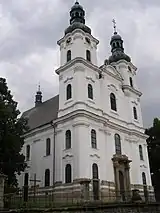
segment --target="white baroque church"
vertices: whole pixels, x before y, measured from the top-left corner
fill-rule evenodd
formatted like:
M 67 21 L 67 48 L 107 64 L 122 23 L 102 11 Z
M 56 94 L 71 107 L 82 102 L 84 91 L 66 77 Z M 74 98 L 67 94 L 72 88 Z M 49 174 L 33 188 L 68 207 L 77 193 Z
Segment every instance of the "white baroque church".
M 140 101 L 142 93 L 139 90 L 136 81 L 137 68 L 133 65 L 129 56 L 125 54 L 121 36 L 115 30 L 110 42 L 111 48 L 111 56 L 106 60 L 102 66 L 97 67 L 97 49 L 99 41 L 92 36 L 91 29 L 85 25 L 85 11 L 77 1 L 70 10 L 70 25 L 65 31 L 64 35 L 58 42 L 60 49 L 60 67 L 55 71 L 59 76 L 59 95 L 56 96 L 42 103 L 42 92 L 39 90 L 36 95 L 35 107 L 23 113 L 23 117 L 27 118 L 30 129 L 25 135 L 25 142 L 23 150 L 28 167 L 18 178 L 20 188 L 27 184 L 30 188 L 34 184 L 32 180 L 36 177 L 37 183 L 39 187 L 53 187 L 64 192 L 69 188 L 77 191 L 81 189 L 81 183 L 88 183 L 89 190 L 93 195 L 95 199 L 99 199 L 100 194 L 107 195 L 109 189 L 124 195 L 128 191 L 135 189 L 143 190 L 144 184 L 149 191 L 153 191 L 151 180 L 146 141 L 147 137 L 144 133 L 141 110 Z

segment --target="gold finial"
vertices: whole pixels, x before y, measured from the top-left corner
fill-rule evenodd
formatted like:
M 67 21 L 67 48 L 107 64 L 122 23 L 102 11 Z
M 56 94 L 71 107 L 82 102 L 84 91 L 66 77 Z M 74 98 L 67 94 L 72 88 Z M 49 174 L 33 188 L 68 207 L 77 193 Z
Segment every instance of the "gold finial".
M 114 34 L 117 34 L 116 23 L 115 19 L 112 20 L 114 29 Z

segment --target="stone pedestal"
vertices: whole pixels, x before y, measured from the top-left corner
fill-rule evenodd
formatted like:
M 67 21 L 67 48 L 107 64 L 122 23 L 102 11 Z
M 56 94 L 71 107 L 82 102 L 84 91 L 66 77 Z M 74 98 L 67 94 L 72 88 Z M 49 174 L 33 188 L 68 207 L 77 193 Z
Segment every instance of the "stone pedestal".
M 91 181 L 90 179 L 83 179 L 80 181 L 81 187 L 81 196 L 84 201 L 88 201 L 89 199 L 89 185 Z
M 3 209 L 4 207 L 4 183 L 6 176 L 2 174 L 0 174 L 0 209 Z

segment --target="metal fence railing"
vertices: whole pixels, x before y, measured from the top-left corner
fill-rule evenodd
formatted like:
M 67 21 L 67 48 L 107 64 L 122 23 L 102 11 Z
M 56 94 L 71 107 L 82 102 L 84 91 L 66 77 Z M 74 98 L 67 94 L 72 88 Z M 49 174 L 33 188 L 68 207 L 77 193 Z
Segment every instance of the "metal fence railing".
M 89 190 L 87 198 L 82 195 L 81 191 L 69 189 L 71 190 L 66 191 L 68 192 L 56 191 L 52 188 L 48 189 L 43 189 L 29 190 L 27 196 L 27 200 L 24 195 L 24 191 L 20 190 L 13 194 L 5 194 L 4 197 L 4 204 L 5 208 L 10 208 L 10 209 L 26 207 L 33 208 L 49 208 L 60 207 L 75 206 L 85 204 L 91 204 L 93 205 L 99 203 L 99 204 L 114 203 L 128 203 L 137 202 L 154 203 L 155 199 L 154 192 L 146 192 L 142 191 L 137 194 L 135 191 L 121 192 L 117 191 L 113 191 L 107 194 L 101 193 L 103 192 L 98 192 L 98 193 L 96 197 L 91 190 L 90 192 Z

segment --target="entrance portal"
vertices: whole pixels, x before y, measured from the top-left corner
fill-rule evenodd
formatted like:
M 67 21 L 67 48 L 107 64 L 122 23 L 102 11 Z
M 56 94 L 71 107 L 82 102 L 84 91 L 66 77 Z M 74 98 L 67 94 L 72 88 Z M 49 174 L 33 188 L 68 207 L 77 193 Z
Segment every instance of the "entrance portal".
M 119 198 L 124 201 L 129 199 L 131 196 L 130 189 L 131 191 L 130 184 L 130 179 L 129 170 L 130 168 L 129 163 L 132 161 L 128 160 L 128 157 L 124 155 L 114 155 L 112 159 L 114 168 L 115 182 L 115 188 L 117 199 Z

